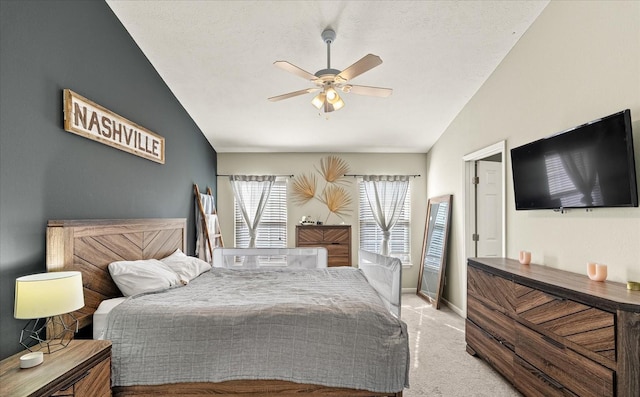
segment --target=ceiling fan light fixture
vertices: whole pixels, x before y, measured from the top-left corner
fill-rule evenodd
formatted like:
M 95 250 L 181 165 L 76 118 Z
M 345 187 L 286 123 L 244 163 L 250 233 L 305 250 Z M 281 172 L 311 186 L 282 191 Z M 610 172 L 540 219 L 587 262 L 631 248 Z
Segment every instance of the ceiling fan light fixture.
M 338 94 L 336 90 L 333 88 L 328 88 L 326 91 L 326 99 L 329 103 L 334 104 L 341 99 Z
M 335 110 L 339 110 L 344 107 L 345 104 L 343 100 L 338 96 L 338 100 L 333 103 L 332 105 L 334 109 Z
M 311 102 L 317 109 L 321 109 L 323 106 L 325 102 L 326 93 L 322 92 L 315 96 Z

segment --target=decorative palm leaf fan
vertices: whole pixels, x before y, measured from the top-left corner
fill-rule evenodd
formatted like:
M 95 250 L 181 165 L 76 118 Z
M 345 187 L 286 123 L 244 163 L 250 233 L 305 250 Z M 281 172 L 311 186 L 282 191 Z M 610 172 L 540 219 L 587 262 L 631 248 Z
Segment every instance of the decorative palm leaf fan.
M 350 80 L 375 67 L 382 63 L 381 57 L 371 54 L 366 55 L 352 65 L 342 71 L 330 68 L 330 46 L 336 37 L 336 32 L 328 27 L 322 32 L 321 37 L 327 45 L 327 68 L 319 70 L 314 75 L 286 61 L 275 61 L 274 65 L 286 71 L 297 75 L 314 83 L 317 86 L 268 98 L 272 102 L 320 91 L 313 99 L 312 103 L 316 108 L 321 109 L 326 113 L 341 109 L 345 105 L 338 92 L 380 97 L 389 97 L 393 89 L 349 84 Z

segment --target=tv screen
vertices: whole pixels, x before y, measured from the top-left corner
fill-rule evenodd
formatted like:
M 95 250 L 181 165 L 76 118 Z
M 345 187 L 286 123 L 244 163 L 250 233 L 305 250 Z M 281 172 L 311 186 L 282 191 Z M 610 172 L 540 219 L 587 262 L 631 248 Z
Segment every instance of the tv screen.
M 638 207 L 638 197 L 630 111 L 628 109 L 530 143 L 511 150 L 511 158 L 516 210 L 612 207 Z

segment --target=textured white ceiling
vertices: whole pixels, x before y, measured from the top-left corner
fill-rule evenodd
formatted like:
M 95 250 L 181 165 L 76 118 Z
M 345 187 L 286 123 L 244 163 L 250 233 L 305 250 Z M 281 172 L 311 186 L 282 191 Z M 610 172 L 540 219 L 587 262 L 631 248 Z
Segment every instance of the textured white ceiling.
M 428 150 L 503 59 L 548 3 L 543 1 L 187 1 L 106 0 L 109 5 L 171 90 L 218 152 L 393 152 L 422 153 Z M 328 25 L 336 31 L 337 37 L 331 48 L 331 67 L 342 70 L 368 53 L 380 56 L 383 61 L 381 65 L 353 79 L 353 84 L 394 88 L 388 99 L 344 93 L 345 108 L 329 114 L 328 119 L 309 103 L 315 94 L 308 94 L 273 103 L 267 97 L 311 87 L 311 82 L 272 66 L 275 60 L 286 60 L 311 73 L 326 67 L 326 45 L 319 35 Z

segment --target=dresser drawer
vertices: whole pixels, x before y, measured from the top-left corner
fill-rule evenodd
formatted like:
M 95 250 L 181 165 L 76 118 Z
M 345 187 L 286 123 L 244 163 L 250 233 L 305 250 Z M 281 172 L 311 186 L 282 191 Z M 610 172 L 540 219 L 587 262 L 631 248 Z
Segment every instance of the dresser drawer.
M 549 377 L 539 370 L 523 360 L 519 357 L 515 355 L 514 362 L 514 374 L 515 386 L 525 395 L 529 397 L 579 397 L 573 393 L 562 385 Z
M 327 249 L 329 257 L 330 256 L 347 256 L 349 255 L 350 247 L 346 245 L 326 244 L 327 245 L 323 245 Z
M 614 380 L 614 372 L 553 340 L 517 323 L 516 328 L 516 354 L 531 365 L 546 374 L 548 378 L 578 395 L 586 397 L 593 396 L 613 396 L 615 387 Z
M 322 229 L 313 227 L 306 227 L 302 226 L 304 227 L 299 227 L 297 239 L 298 237 L 299 245 L 303 243 L 307 245 L 311 243 L 322 243 L 324 240 L 324 234 Z
M 500 343 L 489 334 L 485 332 L 468 319 L 466 323 L 465 335 L 466 343 L 481 357 L 491 365 L 499 372 L 509 380 L 513 380 L 513 363 L 514 353 L 504 345 Z
M 482 329 L 489 333 L 496 339 L 512 350 L 514 349 L 515 343 L 515 327 L 514 320 L 500 312 L 489 308 L 478 300 L 470 296 L 467 303 L 467 318 L 472 321 Z
M 321 247 L 326 248 L 329 258 L 336 256 L 349 256 L 350 251 L 350 247 L 345 245 L 328 244 L 320 243 L 303 243 L 297 245 L 300 247 Z
M 111 396 L 111 390 L 110 386 L 111 382 L 111 360 L 109 359 L 104 360 L 89 371 L 90 372 L 88 376 L 78 382 L 75 386 L 75 397 L 104 397 Z
M 350 240 L 349 231 L 351 229 L 345 228 L 317 227 L 311 226 L 301 226 L 298 231 L 298 239 L 300 243 L 349 243 Z
M 328 265 L 329 267 L 340 266 L 351 266 L 350 259 L 348 256 L 333 256 L 335 257 L 330 257 L 328 260 Z
M 104 397 L 111 396 L 110 382 L 111 382 L 110 374 L 111 360 L 105 359 L 88 370 L 84 373 L 79 375 L 75 378 L 70 380 L 68 385 L 62 386 L 64 389 L 52 394 L 52 397 Z
M 350 229 L 344 228 L 331 228 L 323 230 L 323 241 L 333 243 L 342 243 L 344 244 L 349 243 L 350 239 L 350 234 L 349 236 Z
M 615 315 L 611 313 L 567 299 L 559 298 L 541 291 L 518 285 L 518 291 L 523 293 L 518 296 L 516 311 L 522 319 L 536 325 L 552 334 L 577 344 L 612 361 L 616 361 L 615 340 Z
M 490 306 L 505 313 L 514 313 L 516 301 L 515 288 L 515 283 L 506 279 L 472 267 L 468 267 L 468 294 Z

